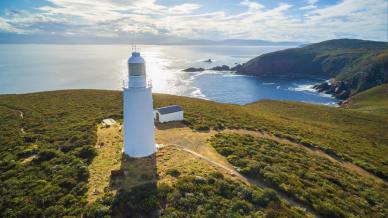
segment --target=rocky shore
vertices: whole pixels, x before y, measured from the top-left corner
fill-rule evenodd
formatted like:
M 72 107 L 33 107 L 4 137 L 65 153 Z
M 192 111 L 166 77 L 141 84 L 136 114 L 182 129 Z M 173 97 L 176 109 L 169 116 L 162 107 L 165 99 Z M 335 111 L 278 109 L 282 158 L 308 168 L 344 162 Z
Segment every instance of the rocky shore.
M 341 81 L 337 81 L 333 79 L 332 79 L 316 85 L 314 87 L 317 91 L 329 94 L 340 100 L 344 100 L 348 98 L 350 95 L 351 94 L 349 85 L 345 82 Z

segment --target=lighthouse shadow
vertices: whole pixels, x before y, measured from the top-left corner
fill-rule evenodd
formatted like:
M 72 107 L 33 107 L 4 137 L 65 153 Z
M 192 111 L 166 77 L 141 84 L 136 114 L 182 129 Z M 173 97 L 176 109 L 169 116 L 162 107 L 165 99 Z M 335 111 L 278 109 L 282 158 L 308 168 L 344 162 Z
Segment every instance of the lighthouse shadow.
M 112 203 L 112 215 L 115 217 L 159 217 L 158 212 L 158 207 L 159 203 L 158 199 L 157 180 L 158 179 L 157 172 L 156 156 L 155 154 L 142 158 L 132 158 L 124 154 L 122 155 L 121 166 L 119 170 L 111 172 L 110 185 L 111 189 L 116 190 L 116 194 Z
M 155 125 L 156 129 L 161 130 L 176 129 L 188 127 L 182 122 L 180 121 L 175 121 L 171 122 L 163 123 L 155 122 Z

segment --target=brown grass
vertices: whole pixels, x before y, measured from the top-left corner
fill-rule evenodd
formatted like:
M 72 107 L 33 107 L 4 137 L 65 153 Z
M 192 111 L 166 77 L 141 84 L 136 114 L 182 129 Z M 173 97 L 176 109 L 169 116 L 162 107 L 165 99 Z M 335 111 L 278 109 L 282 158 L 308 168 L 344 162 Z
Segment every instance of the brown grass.
M 176 178 L 166 173 L 169 169 L 175 169 L 179 171 L 182 176 L 189 175 L 204 176 L 212 172 L 221 172 L 226 177 L 233 180 L 240 180 L 241 178 L 231 175 L 229 170 L 221 168 L 182 149 L 181 147 L 187 148 L 203 155 L 233 170 L 233 167 L 207 143 L 207 139 L 212 136 L 216 132 L 195 132 L 190 129 L 179 124 L 164 124 L 161 128 L 156 130 L 156 140 L 158 144 L 162 144 L 165 146 L 160 148 L 156 154 L 145 158 L 129 158 L 122 155 L 122 150 L 123 142 L 122 133 L 119 129 L 119 125 L 107 128 L 97 127 L 97 141 L 96 145 L 97 151 L 97 155 L 89 166 L 90 178 L 89 176 L 87 199 L 89 203 L 93 202 L 104 194 L 104 192 L 115 192 L 121 189 L 128 190 L 135 186 L 154 181 L 172 184 L 175 182 Z M 111 170 L 121 170 L 124 172 L 124 176 L 111 177 Z
M 88 182 L 88 189 L 87 198 L 88 202 L 93 202 L 104 193 L 105 189 L 109 185 L 110 179 L 111 170 L 115 170 L 120 169 L 121 161 L 122 139 L 122 135 L 119 130 L 119 126 L 113 126 L 115 127 L 105 128 L 97 127 L 97 141 L 96 145 L 97 151 L 97 155 L 89 166 L 89 172 L 90 174 Z

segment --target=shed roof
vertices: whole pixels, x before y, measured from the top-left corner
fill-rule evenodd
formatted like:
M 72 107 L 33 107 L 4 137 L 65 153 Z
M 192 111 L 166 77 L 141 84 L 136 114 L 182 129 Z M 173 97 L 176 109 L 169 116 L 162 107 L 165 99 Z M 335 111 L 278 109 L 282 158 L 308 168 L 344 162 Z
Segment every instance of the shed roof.
M 110 119 L 103 119 L 102 122 L 103 124 L 108 125 L 113 125 L 117 122 L 113 119 L 109 118 Z
M 164 114 L 174 113 L 176 112 L 183 111 L 182 107 L 178 105 L 171 105 L 173 106 L 162 107 L 157 109 L 158 112 L 163 115 Z

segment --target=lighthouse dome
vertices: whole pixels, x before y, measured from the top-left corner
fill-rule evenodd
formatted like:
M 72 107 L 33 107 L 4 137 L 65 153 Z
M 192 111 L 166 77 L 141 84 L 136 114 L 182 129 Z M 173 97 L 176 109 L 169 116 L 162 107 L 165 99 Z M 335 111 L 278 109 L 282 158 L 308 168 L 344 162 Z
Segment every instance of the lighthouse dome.
M 144 64 L 145 62 L 145 61 L 141 56 L 139 52 L 132 52 L 132 56 L 128 59 L 128 64 Z
M 145 62 L 143 58 L 141 56 L 139 52 L 132 52 L 132 56 L 128 59 L 128 68 L 129 76 L 141 76 L 145 75 Z

